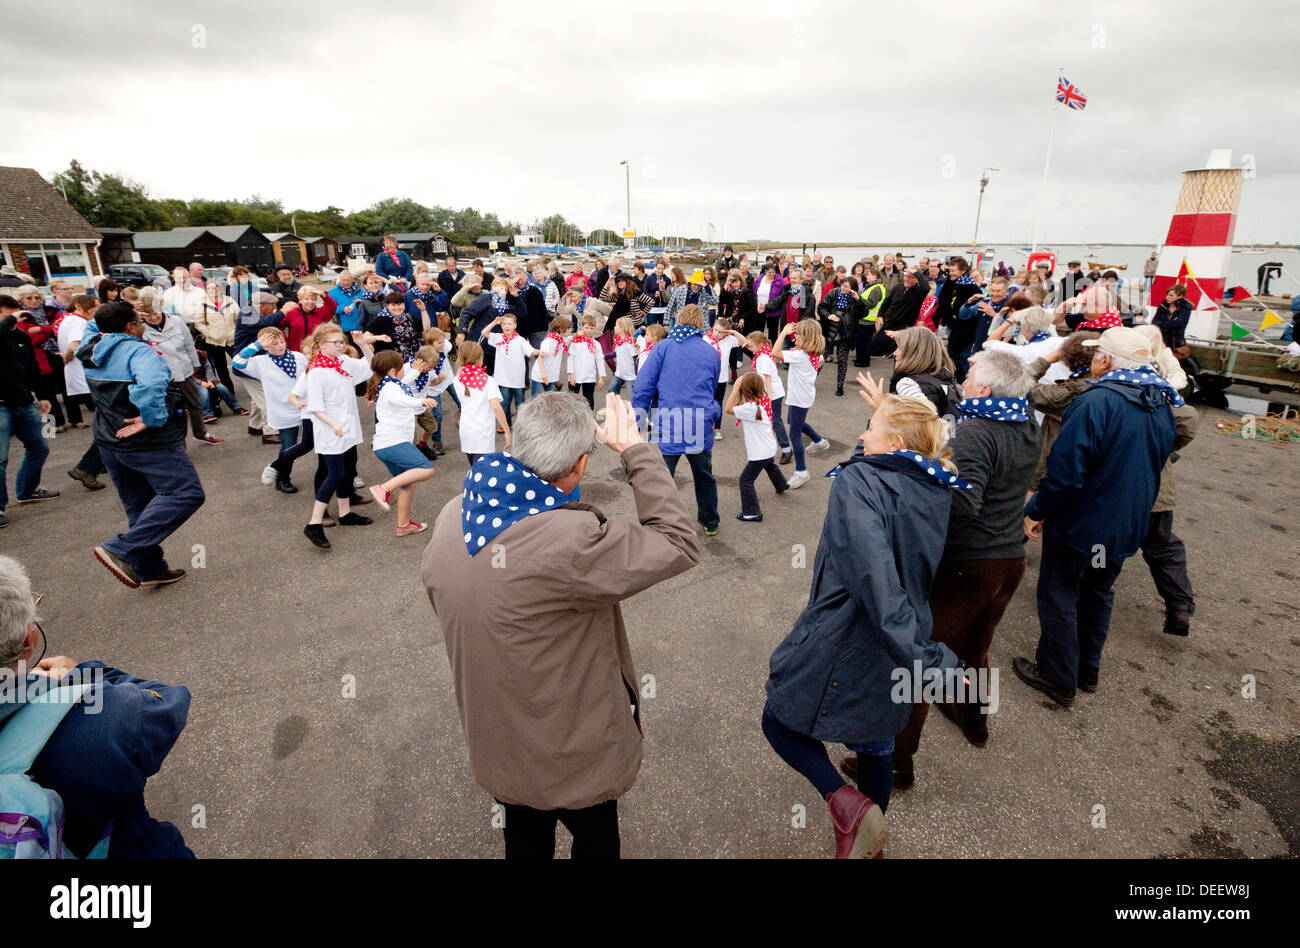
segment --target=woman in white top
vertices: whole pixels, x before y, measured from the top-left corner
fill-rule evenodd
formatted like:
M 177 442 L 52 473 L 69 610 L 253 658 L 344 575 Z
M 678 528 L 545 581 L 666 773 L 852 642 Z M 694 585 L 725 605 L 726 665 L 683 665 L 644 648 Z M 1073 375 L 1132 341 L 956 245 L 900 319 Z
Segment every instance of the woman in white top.
M 754 371 L 740 377 L 733 389 L 723 412 L 735 416 L 743 427 L 746 449 L 747 463 L 739 478 L 742 509 L 736 519 L 748 522 L 758 522 L 763 519 L 754 484 L 759 474 L 766 471 L 778 495 L 786 491 L 789 486 L 774 460 L 777 449 L 777 443 L 772 426 L 775 408 L 773 401 L 767 397 L 765 380 Z
M 434 470 L 428 459 L 416 448 L 411 439 L 416 417 L 436 404 L 434 397 L 417 397 L 401 379 L 405 366 L 399 352 L 388 350 L 376 354 L 371 360 L 372 377 L 367 384 L 366 400 L 374 403 L 376 419 L 372 443 L 375 454 L 393 476 L 389 480 L 369 488 L 376 502 L 387 512 L 393 492 L 397 491 L 397 519 L 396 536 L 401 537 L 427 530 L 427 524 L 411 520 L 410 513 L 416 484 L 433 476 Z
M 1047 359 L 1059 349 L 1065 340 L 1056 333 L 1053 313 L 1040 306 L 1033 306 L 1009 314 L 1004 322 L 991 332 L 983 347 L 985 351 L 999 350 L 1011 352 L 1028 364 L 1039 358 Z M 1050 384 L 1069 377 L 1069 368 L 1062 361 L 1052 361 L 1047 371 L 1040 380 L 1040 384 Z M 1002 336 L 1011 334 L 1013 327 L 1018 327 L 1015 345 L 1002 340 Z M 1044 418 L 1043 412 L 1035 411 L 1036 420 L 1040 426 Z
M 353 480 L 356 475 L 356 447 L 362 439 L 355 385 L 369 380 L 372 374 L 368 359 L 373 356 L 373 351 L 358 331 L 352 336 L 367 358 L 352 358 L 347 355 L 347 338 L 337 323 L 322 324 L 312 335 L 313 357 L 308 364 L 305 377 L 306 409 L 312 414 L 315 449 L 326 469 L 326 474 L 316 491 L 311 519 L 303 532 L 316 546 L 328 549 L 331 545 L 324 535 L 323 521 L 330 499 L 338 496 L 339 525 L 364 525 L 372 522 L 369 518 L 352 512 Z
M 803 438 L 805 434 L 813 441 L 811 449 L 819 452 L 829 450 L 830 444 L 807 423 L 806 418 L 816 398 L 815 383 L 824 358 L 825 344 L 819 322 L 810 318 L 794 323 L 786 323 L 773 346 L 774 352 L 779 353 L 789 368 L 787 397 L 789 428 L 796 471 L 790 480 L 790 488 L 796 489 L 809 481 L 805 458 Z M 793 331 L 796 347 L 788 349 L 783 348 L 784 341 Z
M 80 345 L 87 324 L 97 303 L 96 299 L 87 295 L 81 295 L 73 298 L 71 307 L 57 322 L 57 344 L 63 364 L 64 390 L 68 421 L 74 428 L 87 428 L 87 423 L 82 420 L 81 406 L 91 407 L 92 401 L 82 365 L 75 357 L 76 350 Z

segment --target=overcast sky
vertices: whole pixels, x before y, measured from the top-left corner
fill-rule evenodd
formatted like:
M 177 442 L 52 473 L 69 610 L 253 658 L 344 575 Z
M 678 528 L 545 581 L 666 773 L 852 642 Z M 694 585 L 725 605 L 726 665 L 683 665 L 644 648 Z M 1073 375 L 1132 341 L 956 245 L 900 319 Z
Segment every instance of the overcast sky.
M 908 4 L 755 2 L 622 4 L 573 2 L 168 2 L 62 0 L 7 5 L 0 42 L 7 64 L 0 114 L 9 133 L 0 149 L 0 164 L 35 167 L 48 178 L 77 158 L 88 168 L 123 173 L 143 182 L 155 197 L 279 197 L 287 207 L 358 209 L 389 195 L 455 207 L 468 205 L 525 221 L 558 211 L 586 229 L 624 224 L 624 157 L 631 161 L 631 223 L 641 231 L 716 238 L 839 241 L 970 241 L 981 170 L 997 166 L 985 195 L 980 243 L 1020 243 L 1030 236 L 1041 182 L 1058 68 L 1089 97 L 1086 112 L 1059 110 L 1040 232 L 1050 242 L 1161 242 L 1183 170 L 1201 165 L 1212 147 L 1254 156 L 1258 175 L 1245 184 L 1236 242 L 1300 240 L 1299 100 L 1294 92 L 1300 9 L 1287 2 L 1117 2 L 1111 3 L 929 2 L 923 18 Z

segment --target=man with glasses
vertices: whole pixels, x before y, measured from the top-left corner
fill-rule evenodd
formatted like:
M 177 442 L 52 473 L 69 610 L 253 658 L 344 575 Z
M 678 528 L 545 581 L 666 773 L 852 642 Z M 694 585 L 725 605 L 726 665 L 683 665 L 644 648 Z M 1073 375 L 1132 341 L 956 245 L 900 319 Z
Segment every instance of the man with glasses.
M 205 497 L 198 475 L 185 449 L 186 417 L 182 396 L 163 357 L 143 341 L 145 323 L 129 303 L 119 302 L 99 306 L 76 357 L 81 360 L 95 405 L 94 438 L 108 473 L 118 492 L 128 518 L 128 530 L 93 548 L 96 558 L 129 588 L 173 583 L 184 577 L 184 570 L 169 568 L 160 545 L 203 504 Z

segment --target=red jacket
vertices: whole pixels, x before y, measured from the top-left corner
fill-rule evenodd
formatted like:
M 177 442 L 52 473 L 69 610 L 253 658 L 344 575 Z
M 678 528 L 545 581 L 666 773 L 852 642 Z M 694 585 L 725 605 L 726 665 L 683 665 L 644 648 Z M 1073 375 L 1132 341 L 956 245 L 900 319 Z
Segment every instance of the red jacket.
M 57 336 L 57 331 L 50 325 L 42 326 L 35 323 L 26 312 L 20 314 L 16 326 L 28 334 L 32 342 L 34 359 L 41 375 L 48 375 L 53 371 L 48 354 L 43 347 L 45 342 Z
M 326 296 L 323 302 L 319 303 L 313 311 L 306 314 L 297 303 L 287 304 L 284 309 L 284 316 L 280 323 L 280 328 L 286 335 L 289 351 L 300 351 L 303 342 L 317 327 L 333 319 L 336 311 L 336 305 L 333 299 Z

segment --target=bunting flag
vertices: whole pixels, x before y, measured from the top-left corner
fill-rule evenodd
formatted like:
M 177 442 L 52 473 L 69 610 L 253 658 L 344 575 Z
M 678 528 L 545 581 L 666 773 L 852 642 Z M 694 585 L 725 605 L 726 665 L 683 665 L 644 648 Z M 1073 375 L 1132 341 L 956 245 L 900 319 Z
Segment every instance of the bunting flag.
M 1251 334 L 1251 332 L 1234 321 L 1231 324 L 1231 337 L 1232 341 L 1237 341 L 1245 338 Z
M 1251 298 L 1252 294 L 1242 286 L 1237 286 L 1230 289 L 1225 297 L 1235 303 Z
M 1261 331 L 1275 325 L 1278 325 L 1285 322 L 1283 318 L 1271 310 L 1267 310 L 1260 327 Z

